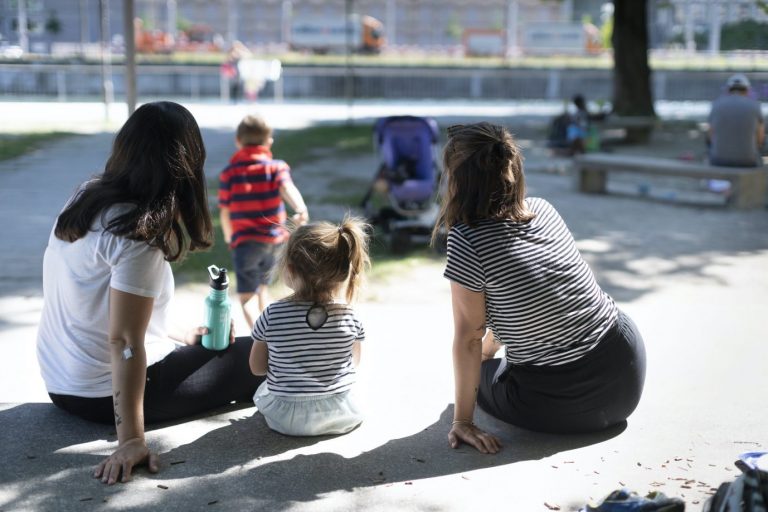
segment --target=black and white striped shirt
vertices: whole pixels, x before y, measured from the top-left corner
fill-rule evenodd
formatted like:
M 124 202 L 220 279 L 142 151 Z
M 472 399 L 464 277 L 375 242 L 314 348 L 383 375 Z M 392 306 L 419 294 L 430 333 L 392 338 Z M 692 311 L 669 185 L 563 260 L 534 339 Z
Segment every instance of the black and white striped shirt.
M 464 224 L 455 225 L 449 232 L 447 265 L 444 276 L 472 291 L 485 293 L 487 327 L 491 329 L 496 339 L 506 345 L 506 358 L 510 363 L 554 366 L 568 363 L 581 357 L 597 344 L 601 337 L 614 323 L 618 313 L 615 303 L 599 286 L 587 264 L 582 258 L 566 225 L 553 206 L 541 198 L 527 198 L 527 205 L 537 215 L 529 222 L 483 220 L 472 228 Z
M 267 379 L 269 391 L 275 395 L 292 396 L 303 395 L 307 396 L 339 393 L 348 390 L 355 382 L 356 373 L 352 357 L 352 349 L 355 341 L 363 341 L 365 337 L 364 328 L 348 304 L 333 303 L 324 305 L 329 316 L 325 323 L 315 331 L 307 324 L 307 315 L 313 304 L 309 302 L 295 301 L 285 299 L 270 304 L 255 323 L 252 335 L 254 340 L 267 342 L 268 351 L 268 370 Z

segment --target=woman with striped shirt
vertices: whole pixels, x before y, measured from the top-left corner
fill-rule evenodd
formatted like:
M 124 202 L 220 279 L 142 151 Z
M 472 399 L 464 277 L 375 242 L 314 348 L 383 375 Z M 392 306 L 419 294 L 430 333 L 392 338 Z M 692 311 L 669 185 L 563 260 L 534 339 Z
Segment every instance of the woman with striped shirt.
M 642 339 L 634 324 L 601 288 L 576 248 L 573 237 L 554 207 L 541 198 L 526 198 L 522 156 L 510 133 L 503 127 L 487 123 L 451 127 L 444 157 L 447 185 L 446 196 L 432 238 L 448 229 L 448 254 L 445 275 L 451 282 L 454 324 L 455 411 L 448 442 L 455 448 L 466 442 L 485 454 L 500 450 L 499 440 L 473 424 L 475 402 L 485 411 L 507 423 L 542 432 L 569 433 L 596 431 L 625 421 L 639 403 L 645 376 L 645 353 Z M 497 349 L 504 347 L 504 358 L 494 358 Z
M 363 417 L 353 391 L 362 343 L 365 337 L 364 329 L 350 305 L 358 290 L 364 270 L 369 264 L 365 226 L 361 221 L 348 217 L 338 226 L 325 222 L 301 226 L 293 232 L 278 262 L 277 271 L 294 293 L 288 297 L 269 305 L 255 323 L 252 335 L 254 341 L 250 357 L 250 367 L 254 375 L 267 375 L 267 379 L 254 394 L 254 402 L 272 429 L 287 435 L 305 436 L 346 433 L 361 424 Z

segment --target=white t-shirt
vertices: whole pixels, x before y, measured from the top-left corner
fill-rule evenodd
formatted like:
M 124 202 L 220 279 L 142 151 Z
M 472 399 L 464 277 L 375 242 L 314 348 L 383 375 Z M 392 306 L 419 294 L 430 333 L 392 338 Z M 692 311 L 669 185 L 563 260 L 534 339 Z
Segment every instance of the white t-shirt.
M 109 337 L 109 288 L 154 299 L 153 310 L 145 338 L 145 345 L 148 365 L 158 362 L 174 350 L 177 344 L 167 337 L 167 312 L 174 288 L 173 273 L 161 250 L 151 247 L 147 243 L 116 236 L 104 230 L 100 214 L 86 236 L 72 243 L 58 239 L 52 230 L 44 256 L 43 271 L 44 304 L 37 338 L 37 353 L 43 379 L 49 393 L 87 397 L 103 397 L 112 395 Z M 103 218 L 108 219 L 121 209 L 114 207 Z

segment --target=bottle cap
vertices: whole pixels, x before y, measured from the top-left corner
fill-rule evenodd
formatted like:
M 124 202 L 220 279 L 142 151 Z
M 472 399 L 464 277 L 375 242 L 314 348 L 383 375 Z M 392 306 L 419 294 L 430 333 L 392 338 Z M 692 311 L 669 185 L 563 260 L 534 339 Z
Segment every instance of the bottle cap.
M 227 268 L 219 268 L 214 265 L 208 266 L 208 271 L 210 278 L 209 283 L 211 288 L 218 290 L 226 290 L 229 284 L 227 272 Z

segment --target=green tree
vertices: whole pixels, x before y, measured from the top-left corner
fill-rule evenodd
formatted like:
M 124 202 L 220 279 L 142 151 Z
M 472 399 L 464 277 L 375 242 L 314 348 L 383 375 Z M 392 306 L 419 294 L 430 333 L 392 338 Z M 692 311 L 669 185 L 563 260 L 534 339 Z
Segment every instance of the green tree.
M 614 29 L 614 16 L 611 16 L 604 20 L 599 29 L 600 31 L 601 42 L 602 42 L 604 48 L 608 49 L 612 48 L 612 40 Z
M 55 11 L 51 10 L 47 19 L 44 26 L 45 27 L 45 31 L 53 35 L 57 35 L 61 32 L 62 28 L 62 24 Z
M 456 14 L 452 14 L 449 22 L 446 28 L 446 34 L 451 37 L 457 40 L 461 40 L 463 33 L 463 29 Z
M 751 50 L 764 50 L 768 49 L 768 23 L 763 23 L 750 19 L 733 23 L 725 24 L 721 30 L 721 51 L 746 49 Z

